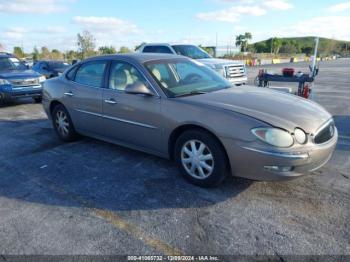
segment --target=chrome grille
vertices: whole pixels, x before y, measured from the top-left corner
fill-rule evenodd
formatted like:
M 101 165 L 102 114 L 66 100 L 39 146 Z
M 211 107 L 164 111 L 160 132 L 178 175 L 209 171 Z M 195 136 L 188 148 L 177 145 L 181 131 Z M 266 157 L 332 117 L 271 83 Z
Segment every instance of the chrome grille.
M 30 86 L 34 86 L 39 85 L 39 79 L 37 78 L 33 78 L 35 79 L 17 79 L 9 80 L 12 85 L 16 87 Z
M 226 66 L 226 72 L 227 78 L 235 78 L 244 77 L 245 75 L 245 69 L 243 65 L 228 65 L 230 66 Z
M 322 126 L 316 134 L 314 138 L 315 145 L 316 144 L 322 144 L 327 142 L 333 138 L 334 137 L 336 128 L 335 125 L 334 121 L 333 120 L 328 122 L 323 126 Z

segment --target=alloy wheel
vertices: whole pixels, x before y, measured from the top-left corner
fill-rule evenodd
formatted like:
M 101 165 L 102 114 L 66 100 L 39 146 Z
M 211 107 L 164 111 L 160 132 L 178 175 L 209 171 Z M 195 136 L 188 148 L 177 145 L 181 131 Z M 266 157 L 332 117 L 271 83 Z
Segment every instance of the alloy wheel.
M 214 158 L 208 146 L 204 143 L 198 140 L 190 140 L 183 145 L 181 152 L 181 161 L 183 166 L 188 174 L 197 179 L 205 179 L 209 177 L 213 173 L 214 169 Z
M 58 132 L 63 136 L 67 136 L 69 133 L 69 123 L 68 118 L 65 112 L 61 111 L 57 111 L 56 116 L 55 122 Z

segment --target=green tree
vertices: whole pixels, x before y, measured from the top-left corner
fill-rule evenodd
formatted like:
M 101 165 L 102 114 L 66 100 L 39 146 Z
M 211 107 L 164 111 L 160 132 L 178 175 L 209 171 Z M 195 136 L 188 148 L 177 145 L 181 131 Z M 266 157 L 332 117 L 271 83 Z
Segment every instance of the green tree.
M 91 56 L 95 54 L 95 48 L 96 44 L 95 43 L 95 39 L 93 35 L 88 31 L 83 31 L 83 33 L 82 34 L 78 33 L 77 38 L 78 51 L 79 51 L 81 59 Z
M 70 62 L 74 61 L 72 60 L 77 60 L 79 58 L 79 54 L 75 51 L 74 50 L 70 50 L 66 52 L 65 55 L 65 59 L 69 61 Z
M 38 50 L 36 46 L 33 48 L 32 56 L 34 61 L 35 61 L 39 60 L 40 56 L 39 50 Z
M 236 36 L 236 46 L 240 47 L 241 51 L 242 52 L 246 52 L 248 48 L 249 44 L 249 42 L 252 38 L 252 34 L 248 32 L 247 31 L 244 35 L 240 35 Z
M 245 40 L 244 35 L 238 35 L 237 37 L 236 35 L 236 40 L 235 44 L 237 47 L 241 47 L 240 48 L 241 53 L 243 50 L 244 42 Z
M 271 41 L 271 47 L 272 47 L 271 49 L 274 54 L 278 54 L 280 49 L 282 45 L 282 43 L 281 39 L 280 39 L 276 37 L 274 38 L 272 38 Z
M 47 47 L 43 46 L 45 47 L 41 47 L 41 50 L 40 59 L 51 59 L 51 53 L 50 51 Z
M 15 56 L 17 56 L 19 58 L 24 58 L 25 56 L 24 52 L 21 47 L 19 47 L 17 46 L 13 48 L 13 52 Z
M 268 53 L 269 51 L 267 46 L 265 42 L 259 42 L 254 44 L 254 49 L 255 49 L 257 53 Z
M 312 53 L 314 48 L 310 46 L 306 46 L 301 48 L 302 53 L 304 53 L 308 56 L 310 56 Z
M 51 52 L 51 59 L 58 60 L 63 60 L 63 55 L 59 50 L 55 49 L 54 48 Z
M 117 53 L 116 49 L 112 46 L 101 46 L 103 47 L 99 47 L 99 53 L 103 55 L 108 54 L 113 54 Z
M 132 51 L 127 47 L 124 46 L 120 47 L 120 48 L 118 52 L 118 53 L 122 54 L 129 53 Z

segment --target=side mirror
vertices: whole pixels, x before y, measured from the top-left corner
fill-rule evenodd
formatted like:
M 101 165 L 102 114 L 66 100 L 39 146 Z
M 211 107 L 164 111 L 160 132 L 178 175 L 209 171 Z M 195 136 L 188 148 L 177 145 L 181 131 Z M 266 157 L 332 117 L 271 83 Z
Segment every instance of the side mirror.
M 132 84 L 127 85 L 125 89 L 125 92 L 129 94 L 138 94 L 150 96 L 154 96 L 154 93 L 143 83 L 139 81 Z

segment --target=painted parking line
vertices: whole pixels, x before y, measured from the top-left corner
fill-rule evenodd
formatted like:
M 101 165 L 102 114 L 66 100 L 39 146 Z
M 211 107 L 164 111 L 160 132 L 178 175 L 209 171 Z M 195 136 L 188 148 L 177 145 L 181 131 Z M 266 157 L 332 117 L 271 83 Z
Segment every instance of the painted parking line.
M 48 189 L 53 192 L 61 195 L 65 198 L 72 201 L 76 202 L 95 216 L 106 221 L 112 225 L 116 228 L 125 232 L 137 239 L 138 239 L 148 246 L 153 248 L 165 255 L 174 256 L 182 255 L 182 252 L 176 248 L 156 238 L 150 236 L 145 232 L 141 229 L 133 224 L 128 222 L 115 212 L 110 211 L 96 208 L 92 202 L 85 199 L 78 195 L 76 195 L 67 191 L 62 188 L 58 187 L 53 183 L 47 179 L 43 178 L 39 179 L 37 178 L 29 177 L 30 180 L 37 185 Z

